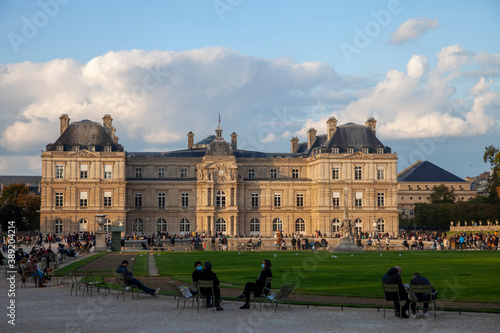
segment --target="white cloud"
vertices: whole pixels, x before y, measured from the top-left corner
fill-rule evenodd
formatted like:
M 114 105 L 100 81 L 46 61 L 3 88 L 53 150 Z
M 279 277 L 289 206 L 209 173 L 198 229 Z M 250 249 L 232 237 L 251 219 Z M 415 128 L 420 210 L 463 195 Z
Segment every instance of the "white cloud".
M 434 20 L 429 18 L 421 17 L 419 18 L 412 18 L 406 21 L 402 24 L 396 29 L 391 36 L 391 43 L 396 44 L 403 44 L 411 40 L 419 38 L 422 34 L 431 29 L 436 29 L 439 25 L 437 18 Z

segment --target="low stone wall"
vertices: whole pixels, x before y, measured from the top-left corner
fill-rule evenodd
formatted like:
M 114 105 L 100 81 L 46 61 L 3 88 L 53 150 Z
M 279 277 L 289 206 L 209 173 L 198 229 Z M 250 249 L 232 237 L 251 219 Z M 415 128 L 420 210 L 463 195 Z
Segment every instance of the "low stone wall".
M 495 225 L 479 225 L 475 226 L 467 225 L 454 226 L 450 226 L 450 231 L 456 231 L 460 232 L 464 231 L 471 232 L 491 232 L 500 231 L 500 225 L 493 224 Z

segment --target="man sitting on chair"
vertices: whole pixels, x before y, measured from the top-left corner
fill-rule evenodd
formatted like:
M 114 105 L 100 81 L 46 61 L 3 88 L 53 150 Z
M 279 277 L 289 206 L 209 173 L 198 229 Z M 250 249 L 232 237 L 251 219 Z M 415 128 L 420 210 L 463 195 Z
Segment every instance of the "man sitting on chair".
M 215 301 L 216 311 L 220 311 L 224 309 L 220 306 L 220 287 L 219 289 L 220 282 L 217 277 L 215 273 L 212 272 L 212 266 L 211 262 L 207 261 L 208 262 L 205 262 L 203 271 L 198 274 L 198 281 L 213 281 L 213 290 Z M 203 290 L 203 288 L 200 288 L 200 293 L 202 294 L 206 294 L 210 292 L 207 290 Z M 209 306 L 208 303 L 207 301 L 207 306 Z
M 271 262 L 267 259 L 262 262 L 262 269 L 258 278 L 255 283 L 251 282 L 247 282 L 244 289 L 243 294 L 238 297 L 238 299 L 245 299 L 245 304 L 239 308 L 242 309 L 249 309 L 250 296 L 251 292 L 254 292 L 254 297 L 260 296 L 265 288 L 271 289 L 271 285 L 266 286 L 265 284 L 268 277 L 272 277 L 271 266 Z
M 386 293 L 386 300 L 394 300 L 395 315 L 399 317 L 400 315 L 400 301 L 406 301 L 402 309 L 403 313 L 401 315 L 402 318 L 409 318 L 406 312 L 409 308 L 410 301 L 409 301 L 407 293 L 400 276 L 401 272 L 401 266 L 396 266 L 389 269 L 389 271 L 383 276 L 382 281 L 383 284 L 394 284 L 398 285 L 399 289 L 399 294 L 400 300 L 397 299 L 397 293 Z
M 436 299 L 436 296 L 434 288 L 433 288 L 428 279 L 422 276 L 418 273 L 414 273 L 412 280 L 410 282 L 411 285 L 431 285 L 432 291 L 433 292 L 432 297 L 433 300 Z M 415 293 L 417 297 L 418 301 L 430 301 L 431 299 L 431 295 L 427 294 Z M 423 314 L 418 314 L 424 317 L 428 316 L 427 312 L 428 312 L 429 303 L 424 303 Z M 416 304 L 412 302 L 412 309 L 411 309 L 414 316 L 416 313 Z
M 155 289 L 157 290 L 150 288 L 147 287 L 133 276 L 132 271 L 128 271 L 127 266 L 128 266 L 128 262 L 127 260 L 123 260 L 121 265 L 117 268 L 116 272 L 122 274 L 126 285 L 132 285 L 136 286 L 140 289 L 149 294 L 152 296 L 156 296 L 161 288 Z

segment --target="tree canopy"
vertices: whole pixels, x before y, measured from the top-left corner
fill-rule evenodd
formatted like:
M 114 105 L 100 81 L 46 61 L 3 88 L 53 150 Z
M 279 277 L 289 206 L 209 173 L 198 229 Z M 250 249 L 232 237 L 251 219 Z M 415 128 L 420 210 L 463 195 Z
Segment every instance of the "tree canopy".
M 39 228 L 40 218 L 38 211 L 40 210 L 41 201 L 41 197 L 29 192 L 29 188 L 23 183 L 17 183 L 5 187 L 0 198 L 0 220 L 4 229 L 7 227 L 7 221 L 15 221 L 16 225 L 19 230 L 33 230 Z

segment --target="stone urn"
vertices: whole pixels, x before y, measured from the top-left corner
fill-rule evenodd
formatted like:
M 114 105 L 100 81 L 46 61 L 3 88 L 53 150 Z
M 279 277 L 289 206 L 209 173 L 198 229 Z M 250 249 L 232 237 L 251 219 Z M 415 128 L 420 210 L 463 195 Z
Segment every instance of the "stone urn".
M 106 221 L 105 217 L 108 215 L 104 214 L 96 214 L 95 216 L 97 221 L 96 221 L 99 226 L 98 231 L 104 231 L 104 229 L 103 227 L 106 222 Z

